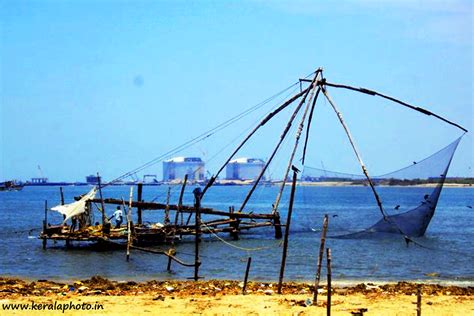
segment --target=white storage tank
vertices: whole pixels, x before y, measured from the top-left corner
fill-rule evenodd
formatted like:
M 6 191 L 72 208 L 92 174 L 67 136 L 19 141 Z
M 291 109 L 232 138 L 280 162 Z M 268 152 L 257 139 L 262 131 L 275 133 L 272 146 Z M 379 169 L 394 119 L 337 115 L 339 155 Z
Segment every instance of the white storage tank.
M 228 164 L 226 168 L 226 180 L 255 180 L 259 175 L 263 169 L 265 165 L 265 161 L 261 159 L 257 158 L 236 158 L 238 159 L 231 160 Z M 265 177 L 263 175 L 262 180 L 265 180 Z
M 176 157 L 170 159 L 163 162 L 163 181 L 183 180 L 186 174 L 188 175 L 188 180 L 200 181 L 205 179 L 205 164 L 200 157 Z

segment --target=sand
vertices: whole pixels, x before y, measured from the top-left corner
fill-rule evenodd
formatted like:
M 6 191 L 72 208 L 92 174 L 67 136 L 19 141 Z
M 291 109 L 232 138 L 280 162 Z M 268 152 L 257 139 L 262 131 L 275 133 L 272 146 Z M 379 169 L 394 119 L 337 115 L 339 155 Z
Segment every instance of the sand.
M 123 314 L 138 315 L 326 315 L 326 305 L 327 293 L 325 289 L 320 290 L 318 307 L 312 305 L 312 285 L 303 283 L 284 283 L 283 295 L 276 294 L 276 284 L 254 282 L 248 283 L 249 294 L 242 295 L 242 284 L 237 281 L 214 280 L 198 282 L 186 281 L 151 281 L 143 283 L 129 282 L 116 282 L 97 277 L 88 280 L 59 283 L 44 281 L 29 282 L 16 279 L 0 278 L 0 299 L 2 306 L 1 315 L 119 315 Z M 417 284 L 400 282 L 396 284 L 377 285 L 370 283 L 347 287 L 340 287 L 333 289 L 331 315 L 349 315 L 362 309 L 368 309 L 363 315 L 416 315 Z M 434 284 L 423 284 L 421 288 L 422 294 L 422 315 L 474 315 L 474 287 L 441 286 Z M 25 303 L 30 310 L 18 311 L 5 310 L 5 304 Z M 67 310 L 31 310 L 32 302 L 37 309 L 39 304 L 44 304 L 43 309 L 56 305 L 64 304 Z M 71 303 L 76 306 L 88 306 L 82 303 L 90 304 L 92 310 L 71 310 Z M 103 309 L 93 310 L 100 303 Z

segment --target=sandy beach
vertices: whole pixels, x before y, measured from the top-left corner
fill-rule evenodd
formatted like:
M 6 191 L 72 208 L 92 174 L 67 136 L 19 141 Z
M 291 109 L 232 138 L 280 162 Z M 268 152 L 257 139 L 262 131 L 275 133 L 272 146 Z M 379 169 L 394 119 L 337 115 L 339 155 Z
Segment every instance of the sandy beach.
M 30 282 L 18 279 L 0 278 L 0 298 L 2 305 L 2 315 L 84 315 L 113 315 L 122 314 L 145 315 L 320 315 L 326 315 L 327 292 L 325 288 L 321 289 L 317 306 L 312 305 L 312 284 L 285 282 L 282 295 L 277 295 L 277 283 L 248 282 L 248 295 L 242 295 L 242 283 L 238 281 L 215 280 L 195 282 L 191 281 L 151 281 L 142 283 L 110 281 L 99 276 L 88 280 L 60 283 L 45 281 Z M 417 284 L 413 283 L 400 282 L 395 284 L 381 284 L 365 283 L 347 287 L 338 286 L 333 289 L 331 309 L 333 315 L 349 315 L 353 312 L 368 310 L 363 315 L 416 315 Z M 474 287 L 444 286 L 433 284 L 422 284 L 421 288 L 422 294 L 422 315 L 471 315 L 474 311 Z M 21 304 L 25 310 L 18 310 L 22 307 L 8 304 Z

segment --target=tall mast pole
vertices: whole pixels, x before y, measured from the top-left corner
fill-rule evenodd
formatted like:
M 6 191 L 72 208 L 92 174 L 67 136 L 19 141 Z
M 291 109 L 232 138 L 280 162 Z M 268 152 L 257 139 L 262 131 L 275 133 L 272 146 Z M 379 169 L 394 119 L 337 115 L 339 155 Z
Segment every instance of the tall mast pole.
M 306 89 L 306 92 L 297 107 L 294 111 L 283 132 L 278 143 L 275 148 L 267 162 L 257 178 L 251 189 L 248 193 L 241 206 L 239 209 L 239 212 L 242 212 L 249 200 L 268 167 L 271 162 L 275 156 L 280 147 L 287 135 L 290 129 L 292 124 L 301 108 L 305 102 L 310 92 L 316 86 L 315 84 L 321 70 L 319 69 L 315 72 L 315 76 L 312 81 L 310 87 Z
M 314 97 L 319 95 L 320 87 L 318 87 L 318 81 L 320 80 L 320 76 L 323 70 L 320 67 L 316 72 L 316 76 L 310 87 L 311 91 L 309 99 L 296 134 L 294 147 L 289 160 L 288 164 L 282 183 L 281 187 L 276 199 L 272 212 L 273 213 L 277 212 L 278 207 L 285 187 L 287 178 L 293 162 L 294 157 L 296 153 L 301 135 L 304 125 L 309 109 L 312 105 L 313 96 Z

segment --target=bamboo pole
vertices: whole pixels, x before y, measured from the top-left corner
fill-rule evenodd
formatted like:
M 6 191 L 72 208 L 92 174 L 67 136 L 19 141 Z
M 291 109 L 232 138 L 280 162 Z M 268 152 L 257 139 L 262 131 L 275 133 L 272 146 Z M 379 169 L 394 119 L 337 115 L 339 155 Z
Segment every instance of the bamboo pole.
M 467 133 L 468 130 L 461 126 L 438 115 L 423 108 L 417 107 L 402 101 L 375 91 L 363 88 L 358 88 L 346 85 L 324 82 L 324 86 L 325 85 L 338 88 L 342 88 L 351 90 L 363 93 L 374 96 L 378 96 L 389 100 L 404 106 L 421 113 L 429 116 L 433 116 L 445 122 L 458 128 Z
M 327 316 L 330 316 L 331 314 L 331 300 L 332 288 L 331 281 L 332 283 L 331 276 L 332 278 L 331 263 L 331 249 L 329 248 L 326 249 L 327 255 Z
M 141 202 L 142 201 L 143 183 L 139 182 L 137 185 L 137 201 Z M 142 208 L 139 204 L 139 206 L 137 206 L 137 224 L 140 225 L 142 224 Z
M 316 86 L 319 80 L 321 72 L 321 69 L 318 69 L 316 76 L 312 83 L 310 87 L 312 88 L 310 94 L 307 105 L 306 106 L 298 128 L 296 133 L 294 146 L 286 169 L 280 189 L 275 202 L 273 205 L 273 213 L 277 212 L 286 183 L 286 180 L 289 174 L 291 166 L 292 166 L 294 157 L 297 151 L 297 150 L 304 125 L 309 110 L 312 106 L 312 101 L 314 97 L 319 95 L 320 88 Z
M 63 188 L 64 187 L 60 186 L 60 197 L 61 205 L 64 205 L 65 203 L 64 197 Z M 66 215 L 63 214 L 63 220 L 67 219 L 66 218 Z
M 322 89 L 318 89 L 316 93 L 316 96 L 314 97 L 310 112 L 309 114 L 307 127 L 306 132 L 305 142 L 304 144 L 302 158 L 302 165 L 305 165 L 306 151 L 308 143 L 310 131 L 310 129 L 315 108 L 318 97 L 321 90 Z
M 282 284 L 284 275 L 286 260 L 288 244 L 289 233 L 291 220 L 292 211 L 293 207 L 297 176 L 298 169 L 293 166 L 293 175 L 291 193 L 290 197 L 289 206 L 285 231 L 283 247 L 282 259 L 279 278 L 278 290 L 278 294 L 282 294 Z
M 131 237 L 132 223 L 132 219 L 131 214 L 133 209 L 131 205 L 132 205 L 133 195 L 133 186 L 131 186 L 130 189 L 129 200 L 129 204 L 127 212 L 127 253 L 126 257 L 127 261 L 129 261 L 130 255 Z
M 195 217 L 195 255 L 194 276 L 194 280 L 198 282 L 199 276 L 199 268 L 200 264 L 199 253 L 200 232 L 200 218 L 201 192 L 200 188 L 196 188 L 192 191 L 195 197 L 195 212 L 196 210 Z
M 164 225 L 168 225 L 170 222 L 169 214 L 170 210 L 169 203 L 170 205 L 170 199 L 171 187 L 168 187 L 167 194 L 166 203 L 165 214 L 164 221 Z
M 318 260 L 316 277 L 315 278 L 315 282 L 313 300 L 313 305 L 317 306 L 318 294 L 321 272 L 322 262 L 324 254 L 326 236 L 328 225 L 328 215 L 326 214 L 323 221 L 323 226 L 321 236 L 320 246 Z
M 105 235 L 105 231 L 104 233 L 105 227 L 106 218 L 105 213 L 105 206 L 102 192 L 101 183 L 101 179 L 99 173 L 97 172 L 98 187 L 100 196 L 101 207 L 102 219 L 102 234 Z
M 60 186 L 60 193 L 61 205 L 64 205 L 65 203 L 63 188 L 64 187 Z
M 285 102 L 279 107 L 267 115 L 246 137 L 239 145 L 225 162 L 220 168 L 215 175 L 213 175 L 203 190 L 202 195 L 203 197 L 207 191 L 213 184 L 217 178 L 220 173 L 235 155 L 244 145 L 255 133 L 259 128 L 263 126 L 273 117 L 295 101 L 302 96 L 307 94 L 310 89 L 311 88 L 307 88 L 302 91 L 291 98 Z
M 367 180 L 370 186 L 376 200 L 377 204 L 384 219 L 385 220 L 389 219 L 384 210 L 381 199 L 376 190 L 372 180 L 368 173 L 368 171 L 362 159 L 358 149 L 353 138 L 349 129 L 342 116 L 342 113 L 338 109 L 336 105 L 325 89 L 323 87 L 322 91 L 326 98 L 329 102 L 337 116 L 346 134 L 354 152 L 356 157 Z
M 176 211 L 174 224 L 173 233 L 172 245 L 174 248 L 174 241 L 176 237 L 176 233 L 179 217 L 179 216 L 183 201 L 183 197 L 188 177 L 188 176 L 189 175 L 185 174 L 178 201 L 178 207 Z M 172 258 L 168 257 L 167 271 L 171 271 L 171 266 Z M 166 204 L 169 205 L 169 203 Z M 183 224 L 184 223 L 180 224 L 183 225 Z
M 242 293 L 244 295 L 246 294 L 246 290 L 248 279 L 248 277 L 250 269 L 252 259 L 253 258 L 249 257 L 247 263 L 243 286 Z
M 249 192 L 247 194 L 242 204 L 239 209 L 239 212 L 243 212 L 245 207 L 253 193 L 256 187 L 266 171 L 269 165 L 275 156 L 288 133 L 292 125 L 292 124 L 301 108 L 306 101 L 306 99 L 318 77 L 320 72 L 321 71 L 317 70 L 314 78 L 311 85 L 306 91 L 306 92 L 290 118 L 281 136 L 279 141 L 273 151 L 270 157 L 267 161 L 265 165 L 262 169 L 260 173 Z M 283 179 L 284 183 L 287 179 Z
M 47 211 L 48 207 L 47 200 L 45 200 L 44 207 L 44 212 L 43 229 L 43 236 L 46 236 L 47 226 Z M 42 245 L 44 250 L 46 249 L 47 243 L 47 238 L 45 237 L 43 237 Z
M 141 206 L 143 210 L 165 210 L 166 204 L 151 202 L 145 202 L 133 201 L 131 206 L 136 207 Z M 244 213 L 234 212 L 236 218 L 264 219 L 274 219 L 275 215 L 273 214 Z M 229 217 L 229 212 L 206 207 L 200 207 L 200 214 L 219 215 Z M 195 211 L 195 207 L 188 205 L 182 205 L 180 212 L 188 213 L 192 215 Z M 104 203 L 114 205 L 121 205 L 121 199 L 107 198 L 104 199 Z M 178 205 L 169 204 L 170 210 L 178 210 Z M 92 199 L 91 202 L 97 203 L 102 201 L 99 199 Z M 75 200 L 80 200 L 80 197 L 75 197 Z
M 417 289 L 417 306 L 416 310 L 417 312 L 417 316 L 421 316 L 421 305 L 422 301 L 421 286 L 422 285 L 418 284 Z

